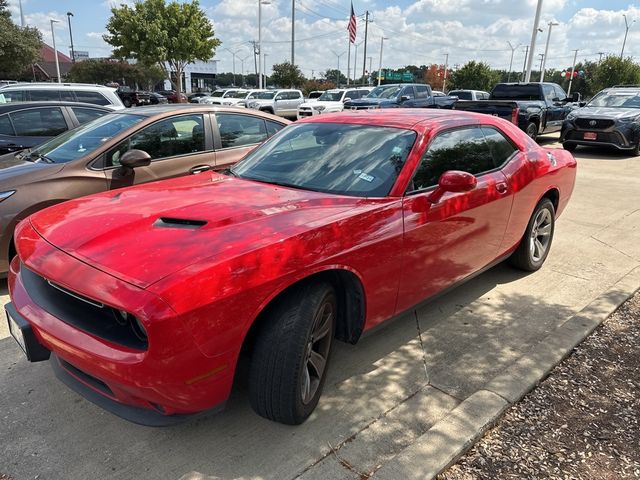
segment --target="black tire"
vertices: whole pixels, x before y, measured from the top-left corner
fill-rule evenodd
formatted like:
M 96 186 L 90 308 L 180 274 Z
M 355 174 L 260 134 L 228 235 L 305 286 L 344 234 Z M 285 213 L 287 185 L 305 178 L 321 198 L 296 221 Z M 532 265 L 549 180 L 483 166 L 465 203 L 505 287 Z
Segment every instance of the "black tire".
M 633 156 L 640 156 L 640 140 L 638 140 L 638 142 L 635 147 L 631 152 Z
M 130 108 L 132 105 L 131 101 L 129 99 L 125 99 L 123 102 L 123 103 L 126 108 Z
M 260 111 L 274 115 L 272 114 L 274 114 L 274 110 L 273 110 L 269 108 L 261 108 Z
M 256 336 L 249 372 L 249 396 L 251 405 L 255 412 L 268 419 L 290 425 L 302 424 L 314 410 L 319 400 L 326 377 L 328 363 L 334 336 L 337 312 L 337 300 L 333 287 L 327 283 L 310 283 L 295 288 L 269 310 Z
M 553 204 L 548 198 L 544 198 L 539 203 L 534 210 L 523 236 L 518 247 L 509 259 L 510 264 L 517 268 L 531 272 L 538 270 L 544 263 L 550 250 L 553 238 L 555 227 L 555 209 Z
M 536 141 L 538 133 L 538 126 L 533 122 L 529 122 L 525 130 L 525 132 L 529 137 L 535 141 Z
M 562 144 L 564 150 L 571 152 L 575 151 L 575 150 L 577 147 L 578 146 L 574 143 L 566 143 L 566 142 Z

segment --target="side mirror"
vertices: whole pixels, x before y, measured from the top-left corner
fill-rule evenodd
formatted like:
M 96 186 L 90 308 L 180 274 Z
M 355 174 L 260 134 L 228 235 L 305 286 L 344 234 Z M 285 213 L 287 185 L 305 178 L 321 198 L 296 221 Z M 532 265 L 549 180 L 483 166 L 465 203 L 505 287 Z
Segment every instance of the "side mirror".
M 558 97 L 554 97 L 552 100 L 552 102 L 557 103 L 561 102 L 560 101 L 560 98 Z
M 574 92 L 571 97 L 571 101 L 575 103 L 579 103 L 581 100 L 581 94 L 578 92 Z
M 345 97 L 343 100 L 343 102 L 351 101 L 352 99 L 349 97 Z
M 407 95 L 404 95 L 400 97 L 400 101 L 403 102 L 404 102 L 411 99 L 411 97 Z
M 148 166 L 151 162 L 151 156 L 146 152 L 142 150 L 133 149 L 124 153 L 121 158 L 120 161 L 121 166 L 126 168 L 131 169 L 144 166 Z
M 443 173 L 439 179 L 438 186 L 428 197 L 428 201 L 432 203 L 437 203 L 445 192 L 458 193 L 465 192 L 473 190 L 477 185 L 477 179 L 473 174 L 461 171 L 451 170 Z

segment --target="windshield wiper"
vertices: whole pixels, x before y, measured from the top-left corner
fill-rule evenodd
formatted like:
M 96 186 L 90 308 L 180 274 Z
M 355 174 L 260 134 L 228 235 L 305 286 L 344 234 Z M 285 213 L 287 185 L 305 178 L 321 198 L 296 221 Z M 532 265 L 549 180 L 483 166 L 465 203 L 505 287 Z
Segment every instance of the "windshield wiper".
M 38 152 L 32 152 L 28 157 L 34 159 L 32 158 L 38 159 L 51 164 L 56 163 L 55 161 L 43 154 Z

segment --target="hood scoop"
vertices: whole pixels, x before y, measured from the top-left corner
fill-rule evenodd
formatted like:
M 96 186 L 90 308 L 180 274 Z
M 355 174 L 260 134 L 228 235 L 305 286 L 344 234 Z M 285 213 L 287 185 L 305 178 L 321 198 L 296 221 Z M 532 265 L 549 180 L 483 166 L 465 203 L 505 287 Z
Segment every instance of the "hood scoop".
M 154 227 L 165 228 L 195 229 L 199 229 L 207 224 L 207 221 L 203 220 L 193 219 L 178 218 L 168 217 L 160 217 L 153 223 Z

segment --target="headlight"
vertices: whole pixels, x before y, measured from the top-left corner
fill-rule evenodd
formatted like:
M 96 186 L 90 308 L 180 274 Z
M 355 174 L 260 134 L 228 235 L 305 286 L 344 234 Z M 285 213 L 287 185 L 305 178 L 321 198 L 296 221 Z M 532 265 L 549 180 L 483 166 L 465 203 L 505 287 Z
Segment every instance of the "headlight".
M 312 108 L 317 111 L 323 111 L 327 108 L 325 106 L 319 105 L 316 105 L 312 106 Z
M 622 117 L 618 119 L 621 123 L 630 123 L 636 121 L 637 121 L 638 117 L 634 116 L 630 116 L 628 117 Z
M 578 117 L 578 113 L 576 111 L 572 111 L 567 115 L 566 120 L 574 120 Z
M 16 191 L 14 190 L 10 191 L 8 191 L 2 192 L 0 194 L 0 202 L 1 202 L 6 199 L 13 195 Z

